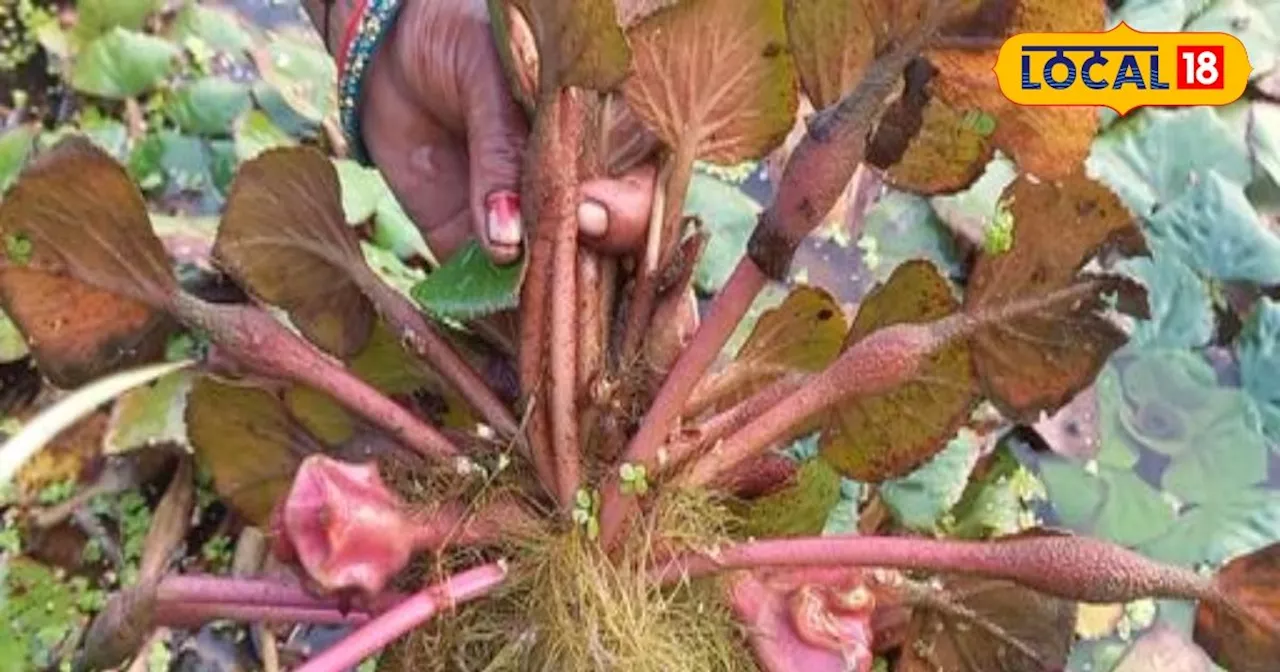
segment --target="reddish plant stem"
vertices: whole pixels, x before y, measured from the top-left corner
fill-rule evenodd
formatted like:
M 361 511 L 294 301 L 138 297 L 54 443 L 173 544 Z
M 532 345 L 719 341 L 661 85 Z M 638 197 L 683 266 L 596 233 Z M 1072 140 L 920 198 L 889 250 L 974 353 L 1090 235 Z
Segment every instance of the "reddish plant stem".
M 620 459 L 621 463 L 644 465 L 650 474 L 658 475 L 660 469 L 657 456 L 690 393 L 717 356 L 723 345 L 767 280 L 754 263 L 744 257 L 714 300 L 706 317 L 670 372 L 638 430 Z M 615 470 L 610 470 L 611 478 L 602 488 L 601 523 L 601 541 L 606 544 L 611 544 L 634 506 L 634 498 L 622 498 Z
M 460 604 L 489 593 L 502 583 L 506 576 L 506 563 L 499 561 L 457 574 L 440 584 L 433 585 L 406 599 L 362 626 L 350 635 L 297 668 L 294 672 L 341 672 L 354 667 L 367 657 L 377 652 L 401 636 L 432 618 L 441 610 L 453 608 Z
M 206 331 L 214 344 L 225 350 L 239 363 L 256 373 L 307 385 L 324 392 L 349 409 L 361 415 L 405 444 L 430 458 L 448 460 L 463 457 L 457 447 L 432 426 L 418 418 L 354 375 L 338 362 L 291 332 L 266 311 L 250 305 L 211 304 L 179 291 L 172 298 L 168 309 L 186 324 Z
M 989 541 L 964 541 L 898 537 L 840 536 L 780 539 L 746 542 L 708 553 L 687 554 L 653 570 L 653 580 L 665 584 L 731 570 L 773 567 L 876 567 L 961 573 L 1013 581 L 1032 589 L 1064 599 L 1097 603 L 1125 602 L 1146 597 L 1198 600 L 1218 598 L 1211 579 L 1179 567 L 1156 562 L 1119 546 L 1086 537 L 1050 534 L 1019 536 Z
M 690 440 L 674 441 L 668 445 L 668 459 L 663 469 L 678 469 L 732 432 L 740 428 L 751 419 L 761 415 L 801 388 L 805 381 L 803 376 L 796 375 L 781 378 L 740 403 L 703 421 L 689 432 Z
M 592 402 L 589 392 L 592 381 L 600 377 L 604 355 L 604 291 L 601 277 L 603 268 L 601 256 L 587 249 L 579 249 L 578 270 L 579 336 L 577 371 L 577 394 L 579 399 L 587 400 L 579 415 L 579 434 L 584 451 L 594 444 L 594 432 L 601 410 L 598 404 Z
M 232 620 L 250 622 L 341 624 L 365 622 L 374 613 L 389 609 L 405 599 L 403 594 L 385 593 L 377 597 L 372 604 L 351 609 L 338 598 L 311 595 L 298 586 L 278 580 L 230 578 L 207 575 L 170 575 L 160 581 L 155 592 L 155 609 L 157 625 L 190 627 L 214 620 Z
M 671 171 L 663 185 L 662 212 L 658 250 L 646 250 L 645 258 L 641 260 L 632 293 L 622 340 L 622 361 L 634 361 L 650 325 L 656 302 L 660 275 L 670 262 L 680 241 L 681 226 L 685 201 L 692 177 L 695 157 L 692 147 L 680 147 L 671 159 Z
M 708 319 L 702 323 L 662 386 L 654 402 L 622 457 L 623 462 L 642 464 L 652 470 L 654 458 L 683 409 L 689 397 L 769 278 L 784 280 L 796 247 L 831 211 L 864 156 L 866 136 L 905 67 L 917 55 L 942 20 L 938 2 L 931 3 L 929 18 L 896 48 L 873 63 L 855 89 L 839 102 L 813 116 L 805 135 L 789 159 L 774 200 L 760 217 L 747 252 L 712 305 Z M 601 540 L 611 545 L 634 504 L 622 500 L 615 480 L 604 487 L 601 514 Z
M 195 628 L 210 622 L 223 620 L 244 623 L 254 623 L 338 625 L 359 625 L 367 622 L 372 616 L 365 611 L 345 611 L 335 608 L 312 608 L 293 606 L 258 606 L 224 602 L 207 602 L 209 603 L 167 604 L 157 605 L 155 615 L 157 625 L 178 628 Z
M 370 271 L 356 276 L 362 291 L 373 302 L 380 314 L 400 331 L 402 340 L 411 351 L 439 371 L 455 388 L 462 397 L 503 437 L 510 438 L 518 435 L 519 427 L 516 418 L 477 372 L 404 296 L 380 280 Z
M 681 485 L 690 487 L 705 486 L 746 459 L 753 457 L 785 436 L 794 427 L 807 421 L 820 411 L 853 396 L 875 394 L 895 388 L 915 376 L 932 352 L 949 340 L 946 330 L 929 325 L 899 324 L 882 329 L 856 343 L 824 371 L 809 378 L 799 389 L 734 433 L 693 464 L 692 468 L 675 481 Z M 946 318 L 941 323 L 953 322 L 958 318 Z

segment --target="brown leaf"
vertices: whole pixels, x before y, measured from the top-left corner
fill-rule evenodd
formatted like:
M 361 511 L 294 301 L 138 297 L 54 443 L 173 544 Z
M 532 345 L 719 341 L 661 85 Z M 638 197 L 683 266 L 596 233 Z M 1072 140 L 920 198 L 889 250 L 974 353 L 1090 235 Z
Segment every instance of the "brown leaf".
M 111 371 L 159 358 L 175 325 L 160 309 L 178 288 L 161 243 L 153 233 L 138 189 L 119 164 L 85 138 L 71 135 L 28 166 L 0 206 L 0 231 L 7 253 L 0 271 L 0 302 L 27 339 L 38 365 L 56 386 L 75 387 Z
M 914 81 L 909 74 L 907 91 L 890 107 L 870 146 L 868 161 L 887 170 L 890 181 L 898 187 L 928 194 L 955 192 L 974 182 L 997 148 L 1010 156 L 1021 170 L 1048 179 L 1067 177 L 1087 158 L 1098 124 L 1097 109 L 1086 107 L 1030 107 L 1013 105 L 1001 92 L 993 69 L 1002 39 L 1022 32 L 1099 31 L 1105 29 L 1106 9 L 1102 0 L 1089 0 L 1083 3 L 1062 3 L 1055 0 L 982 0 L 975 11 L 955 21 L 944 33 L 946 38 L 969 41 L 977 46 L 931 49 L 916 67 Z
M 15 478 L 17 494 L 21 499 L 34 499 L 45 487 L 58 483 L 69 481 L 78 483 L 87 478 L 92 478 L 92 472 L 101 454 L 102 437 L 108 426 L 109 416 L 106 411 L 99 411 L 81 420 L 62 432 L 47 446 L 28 461 L 18 472 Z
M 1263 672 L 1274 669 L 1276 660 L 1280 660 L 1280 542 L 1228 562 L 1217 575 L 1214 586 L 1222 593 L 1224 600 L 1202 600 L 1197 610 L 1193 636 L 1195 641 L 1220 665 L 1234 672 Z
M 1112 191 L 1087 177 L 1079 174 L 1065 180 L 1050 183 L 1022 175 L 1007 187 L 1003 195 L 1014 217 L 1013 248 L 1004 254 L 984 254 L 974 266 L 965 300 L 966 312 L 985 321 L 972 338 L 975 366 L 988 397 L 1013 421 L 1033 424 L 1043 411 L 1055 411 L 1091 382 L 1112 352 L 1126 341 L 1126 334 L 1105 315 L 1108 294 L 1118 294 L 1122 311 L 1144 313 L 1145 299 L 1140 286 L 1117 277 L 1082 276 L 1080 269 L 1100 252 L 1111 247 L 1130 254 L 1142 252 L 1145 244 L 1130 214 Z M 1007 310 L 1020 305 L 1017 316 L 1008 316 Z
M 824 528 L 830 511 L 840 501 L 841 477 L 823 459 L 810 459 L 800 466 L 793 483 L 779 491 L 754 500 L 748 503 L 742 515 L 745 525 L 743 532 L 748 537 L 763 538 L 788 536 L 819 535 Z
M 978 398 L 968 344 L 958 339 L 932 354 L 915 379 L 884 394 L 858 397 L 836 407 L 821 441 L 822 456 L 845 476 L 870 483 L 903 476 L 940 451 L 969 416 Z M 884 284 L 871 292 L 862 303 L 844 346 L 844 350 L 881 328 L 904 323 L 926 323 L 953 314 L 960 306 L 950 284 L 929 261 L 915 260 L 901 264 Z
M 685 0 L 646 18 L 628 30 L 633 52 L 633 75 L 622 85 L 626 101 L 645 124 L 680 155 L 728 165 L 762 157 L 784 140 L 792 125 L 798 100 L 792 61 L 788 53 L 782 0 Z
M 509 0 L 513 6 L 519 9 L 527 21 L 537 47 L 540 89 L 574 86 L 604 91 L 616 88 L 627 75 L 631 54 L 625 37 L 617 21 L 616 9 L 612 0 Z
M 784 375 L 795 372 L 819 372 L 839 355 L 849 326 L 840 305 L 827 291 L 818 287 L 803 285 L 795 288 L 780 305 L 762 314 L 733 362 L 729 366 L 704 380 L 695 391 L 690 402 L 691 409 L 702 409 L 713 405 L 721 407 L 741 401 Z
M 342 359 L 360 350 L 368 338 L 374 322 L 374 309 L 352 276 L 356 272 L 368 272 L 356 235 L 345 223 L 337 174 L 331 163 L 320 153 L 304 146 L 270 150 L 241 166 L 232 185 L 214 248 L 216 263 L 259 299 L 284 309 L 301 332 L 317 346 Z
M 189 395 L 186 416 L 190 438 L 197 457 L 212 475 L 216 490 L 242 515 L 254 525 L 264 527 L 268 524 L 273 507 L 287 490 L 301 459 L 315 448 L 302 429 L 292 422 L 279 398 L 267 390 L 221 382 L 210 377 L 201 377 L 195 381 Z
M 1077 603 L 1048 596 L 1006 581 L 956 576 L 943 579 L 940 590 L 930 587 L 920 588 L 908 633 L 895 672 L 1050 672 L 1064 669 L 1072 641 Z

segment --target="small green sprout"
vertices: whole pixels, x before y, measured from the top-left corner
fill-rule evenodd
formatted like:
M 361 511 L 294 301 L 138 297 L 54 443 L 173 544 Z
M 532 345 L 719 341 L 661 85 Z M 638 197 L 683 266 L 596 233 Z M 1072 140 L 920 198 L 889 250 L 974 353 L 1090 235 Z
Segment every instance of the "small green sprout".
M 995 131 L 997 122 L 994 117 L 980 110 L 973 110 L 966 113 L 963 121 L 966 126 L 980 135 L 984 136 L 989 136 Z
M 988 254 L 1002 254 L 1009 251 L 1013 247 L 1014 231 L 1014 218 L 1010 209 L 1011 201 L 1003 200 L 997 206 L 995 215 L 986 229 L 983 243 L 984 249 Z
M 31 257 L 33 250 L 33 244 L 29 237 L 24 233 L 18 232 L 5 235 L 5 253 L 7 258 L 15 264 L 24 265 L 30 262 Z
M 624 463 L 619 467 L 621 482 L 620 488 L 623 494 L 642 496 L 648 492 L 648 488 L 646 468 L 642 465 L 637 465 L 629 463 Z
M 598 518 L 599 498 L 598 492 L 584 488 L 580 488 L 575 495 L 575 505 L 571 516 L 574 523 L 585 528 L 589 539 L 594 540 L 599 536 L 599 522 Z

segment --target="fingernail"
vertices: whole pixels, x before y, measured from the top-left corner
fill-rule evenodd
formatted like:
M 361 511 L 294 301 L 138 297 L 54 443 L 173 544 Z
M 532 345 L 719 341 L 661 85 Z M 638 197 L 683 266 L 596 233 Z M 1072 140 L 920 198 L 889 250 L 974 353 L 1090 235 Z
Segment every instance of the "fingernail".
M 513 246 L 520 245 L 522 241 L 522 223 L 520 209 L 519 197 L 516 193 L 508 191 L 501 191 L 489 195 L 486 200 L 487 214 L 486 227 L 491 244 Z
M 580 232 L 591 237 L 601 237 L 608 231 L 608 217 L 607 212 L 603 206 L 596 202 L 588 200 L 580 204 L 577 211 Z

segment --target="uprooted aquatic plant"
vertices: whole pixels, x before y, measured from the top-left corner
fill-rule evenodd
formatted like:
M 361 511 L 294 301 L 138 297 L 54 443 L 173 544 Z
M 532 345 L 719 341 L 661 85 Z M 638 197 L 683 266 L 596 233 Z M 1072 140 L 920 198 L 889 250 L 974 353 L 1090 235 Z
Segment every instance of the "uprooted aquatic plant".
M 168 574 L 160 560 L 98 616 L 82 658 L 92 666 L 112 667 L 136 651 L 150 627 L 225 619 L 356 624 L 356 631 L 300 668 L 312 672 L 347 669 L 409 632 L 408 665 L 701 671 L 750 667 L 738 640 L 749 641 L 755 664 L 767 670 L 870 670 L 874 655 L 897 650 L 896 669 L 1061 669 L 1077 602 L 1120 602 L 1151 596 L 1197 602 L 1196 640 L 1222 665 L 1251 671 L 1280 656 L 1280 621 L 1273 593 L 1280 545 L 1235 559 L 1213 577 L 1163 565 L 1109 543 L 1040 529 L 982 542 L 871 535 L 817 536 L 841 475 L 874 484 L 906 475 L 940 452 L 985 399 L 1008 421 L 1028 422 L 1069 402 L 1127 339 L 1126 323 L 1147 317 L 1143 286 L 1117 271 L 1117 261 L 1147 252 L 1131 212 L 1082 167 L 1095 113 L 1011 108 L 985 78 L 998 41 L 1017 30 L 1101 28 L 1102 3 L 1058 12 L 1050 2 L 691 0 L 644 2 L 495 0 L 489 4 L 518 96 L 534 116 L 522 203 L 533 231 L 523 263 L 516 350 L 520 395 L 513 405 L 487 379 L 494 325 L 433 321 L 368 266 L 356 233 L 345 225 L 336 170 L 320 152 L 304 147 L 271 150 L 242 165 L 234 181 L 213 248 L 213 263 L 253 297 L 248 304 L 212 304 L 182 290 L 151 227 L 144 202 L 120 165 L 86 139 L 70 137 L 33 161 L 0 206 L 0 231 L 9 253 L 0 271 L 0 301 L 26 337 L 44 375 L 64 388 L 160 358 L 182 327 L 208 342 L 186 401 L 187 434 L 225 499 L 252 524 L 273 530 L 275 556 L 296 568 L 299 583 Z M 1013 218 L 1011 245 L 978 254 L 963 289 L 924 259 L 904 262 L 849 315 L 822 287 L 800 287 L 759 319 L 733 361 L 711 371 L 726 342 L 767 283 L 784 280 L 797 247 L 831 210 L 861 162 L 875 166 L 896 186 L 927 194 L 968 186 L 997 149 L 1015 159 L 1021 173 L 1002 193 Z M 815 107 L 743 256 L 680 354 L 665 362 L 644 345 L 672 327 L 706 236 L 683 213 L 695 160 L 731 164 L 775 151 L 792 128 L 801 88 Z M 647 245 L 631 259 L 609 260 L 578 245 L 577 185 L 647 157 L 661 164 Z M 819 432 L 819 456 L 801 465 L 772 449 Z M 444 396 L 444 411 L 406 402 L 424 386 Z

